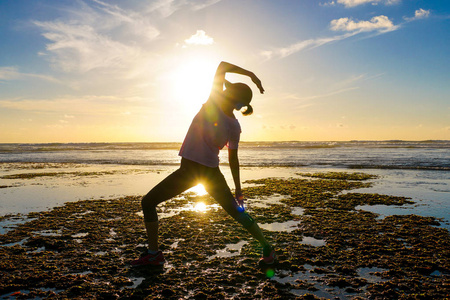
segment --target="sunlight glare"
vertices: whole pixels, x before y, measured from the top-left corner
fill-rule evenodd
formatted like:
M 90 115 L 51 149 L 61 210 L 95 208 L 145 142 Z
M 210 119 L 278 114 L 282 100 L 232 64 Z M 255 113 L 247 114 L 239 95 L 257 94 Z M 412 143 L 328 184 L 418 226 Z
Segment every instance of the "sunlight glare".
M 207 211 L 207 207 L 205 203 L 201 202 L 199 202 L 195 205 L 194 209 L 195 211 L 200 212 L 205 212 Z
M 199 184 L 195 186 L 190 189 L 189 188 L 189 192 L 192 192 L 198 195 L 198 196 L 202 196 L 207 194 L 207 191 L 206 191 L 204 186 L 201 184 Z
M 173 100 L 183 111 L 190 110 L 197 111 L 203 103 L 205 103 L 209 95 L 215 70 L 217 65 L 208 60 L 199 58 L 190 58 L 180 65 L 172 74 L 172 86 L 171 90 L 173 94 Z

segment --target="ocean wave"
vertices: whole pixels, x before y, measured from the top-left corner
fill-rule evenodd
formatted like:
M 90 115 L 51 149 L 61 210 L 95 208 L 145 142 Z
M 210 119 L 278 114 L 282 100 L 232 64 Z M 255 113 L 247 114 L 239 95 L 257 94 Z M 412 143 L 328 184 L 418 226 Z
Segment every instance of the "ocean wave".
M 283 149 L 316 149 L 339 148 L 347 148 L 351 147 L 362 148 L 415 148 L 450 149 L 450 141 L 446 140 L 407 141 L 396 140 L 390 140 L 386 141 L 299 141 L 283 141 L 261 142 L 240 142 L 240 148 L 251 148 L 260 149 L 264 148 Z M 151 142 L 145 143 L 140 143 L 48 143 L 26 144 L 16 144 L 12 143 L 6 144 L 0 144 L 0 153 L 40 152 L 65 151 L 91 151 L 114 150 L 178 150 L 182 144 L 178 142 Z

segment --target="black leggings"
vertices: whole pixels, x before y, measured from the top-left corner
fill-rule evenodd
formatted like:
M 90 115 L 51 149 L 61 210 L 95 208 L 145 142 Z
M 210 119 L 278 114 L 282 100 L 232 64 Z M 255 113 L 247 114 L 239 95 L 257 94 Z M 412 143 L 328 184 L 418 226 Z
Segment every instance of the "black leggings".
M 145 222 L 154 222 L 158 221 L 156 206 L 165 201 L 178 195 L 201 182 L 207 191 L 224 209 L 232 217 L 246 228 L 252 227 L 254 220 L 245 212 L 238 211 L 238 205 L 223 175 L 218 167 L 215 168 L 207 167 L 198 163 L 182 158 L 180 168 L 171 174 L 156 186 L 146 195 L 142 198 L 142 205 Z

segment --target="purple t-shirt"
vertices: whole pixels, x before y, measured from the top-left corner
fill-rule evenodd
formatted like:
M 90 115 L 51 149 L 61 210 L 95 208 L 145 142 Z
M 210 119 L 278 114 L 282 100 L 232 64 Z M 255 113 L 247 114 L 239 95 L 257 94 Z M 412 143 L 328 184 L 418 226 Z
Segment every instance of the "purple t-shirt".
M 219 152 L 226 144 L 229 149 L 238 149 L 241 131 L 240 125 L 237 119 L 226 115 L 211 99 L 204 104 L 199 112 L 194 118 L 188 131 L 179 153 L 180 156 L 209 167 L 217 167 L 219 164 Z

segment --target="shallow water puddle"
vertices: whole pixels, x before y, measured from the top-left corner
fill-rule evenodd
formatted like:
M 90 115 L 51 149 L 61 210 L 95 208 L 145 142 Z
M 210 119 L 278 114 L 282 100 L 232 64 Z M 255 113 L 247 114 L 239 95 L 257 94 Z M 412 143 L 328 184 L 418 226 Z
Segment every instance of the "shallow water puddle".
M 288 220 L 290 221 L 282 222 L 275 222 L 271 223 L 259 224 L 260 227 L 266 230 L 270 231 L 291 232 L 297 229 L 298 229 L 298 227 L 299 221 L 293 220 Z
M 249 204 L 250 202 L 250 206 L 253 206 L 263 208 L 270 208 L 271 205 L 278 204 L 282 204 L 281 200 L 292 198 L 288 195 L 285 195 L 275 194 L 270 196 L 259 198 L 248 198 L 247 200 Z
M 211 256 L 210 256 L 206 259 L 210 260 L 213 259 L 217 257 L 231 257 L 239 255 L 241 253 L 242 247 L 249 243 L 246 241 L 239 241 L 238 243 L 234 244 L 227 244 L 225 249 L 217 250 L 215 255 Z
M 129 286 L 128 288 L 134 289 L 138 287 L 145 279 L 145 277 L 130 277 L 130 279 L 133 284 L 134 285 Z
M 78 233 L 70 236 L 73 238 L 78 238 L 85 237 L 90 234 L 88 233 Z
M 0 294 L 0 299 L 27 299 L 31 297 L 26 296 L 31 292 L 33 291 L 29 290 L 19 290 L 21 291 L 12 292 L 1 295 Z M 50 291 L 55 293 L 56 294 L 57 294 L 63 291 L 62 289 L 50 288 L 40 288 L 36 289 L 45 292 Z M 38 297 L 32 298 L 34 299 L 42 299 L 44 298 Z
M 301 242 L 299 243 L 309 245 L 316 247 L 324 246 L 326 245 L 326 241 L 324 240 L 318 239 L 311 237 L 304 236 Z
M 296 215 L 301 216 L 304 214 L 305 209 L 300 207 L 296 207 L 292 209 L 292 214 Z
M 333 275 L 325 273 L 316 273 L 315 267 L 308 264 L 303 265 L 306 270 L 291 274 L 279 272 L 279 273 L 271 279 L 281 283 L 289 283 L 300 288 L 295 288 L 291 289 L 291 292 L 296 295 L 303 296 L 306 292 L 312 294 L 318 297 L 322 297 L 328 299 L 340 299 L 342 300 L 353 299 L 357 293 L 347 290 L 348 287 L 341 288 L 336 286 L 331 286 L 326 283 L 327 279 L 332 278 Z M 366 279 L 369 283 L 375 283 L 385 281 L 385 280 L 375 274 L 386 271 L 388 270 L 385 269 L 373 267 L 371 268 L 361 268 L 357 269 L 359 277 Z M 362 287 L 363 291 L 366 287 Z
M 7 216 L 3 219 L 0 222 L 0 234 L 5 234 L 10 231 L 16 229 L 17 225 L 19 225 L 35 219 L 33 218 L 28 218 L 27 216 L 23 216 L 19 214 L 17 215 L 13 215 L 9 217 Z
M 372 268 L 364 267 L 366 268 L 361 268 L 357 269 L 357 272 L 360 277 L 365 278 L 368 282 L 373 283 L 381 282 L 386 280 L 377 275 L 375 275 L 389 270 L 375 267 L 370 267 Z
M 62 231 L 60 230 L 43 230 L 39 231 L 35 231 L 31 233 L 43 236 L 52 236 L 57 237 L 55 236 L 60 236 L 62 235 Z
M 21 241 L 6 244 L 0 245 L 0 247 L 12 247 L 17 245 L 22 246 L 27 242 L 29 238 L 27 238 L 20 240 Z

